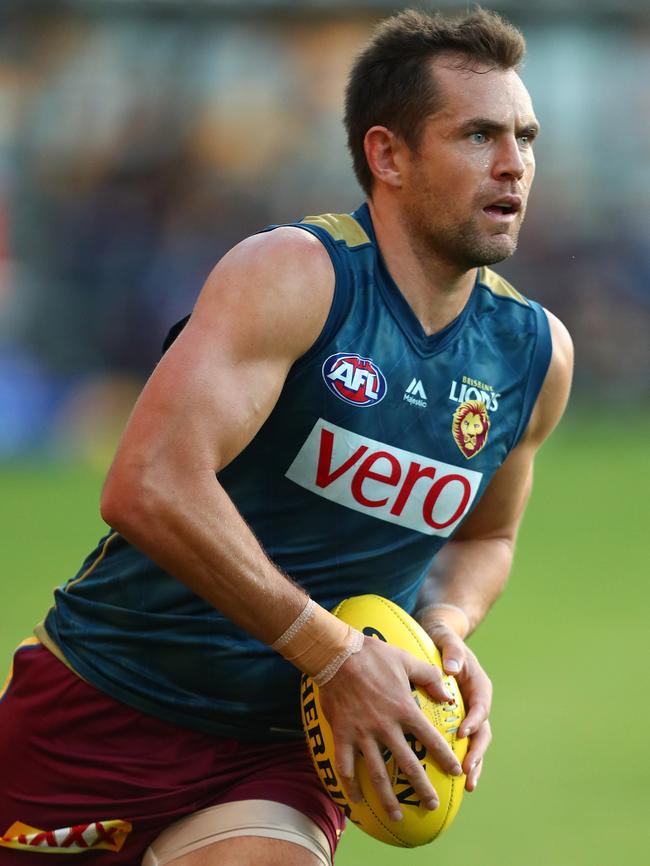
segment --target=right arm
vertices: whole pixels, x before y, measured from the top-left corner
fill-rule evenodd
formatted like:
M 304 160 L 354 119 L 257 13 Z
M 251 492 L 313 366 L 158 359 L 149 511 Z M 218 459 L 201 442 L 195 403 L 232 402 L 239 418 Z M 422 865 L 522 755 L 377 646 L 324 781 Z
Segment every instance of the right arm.
M 187 325 L 158 364 L 138 400 L 120 442 L 102 493 L 101 513 L 107 523 L 191 589 L 259 639 L 270 644 L 300 612 L 305 602 L 304 593 L 273 566 L 214 475 L 248 445 L 272 410 L 292 362 L 315 340 L 327 315 L 333 289 L 330 260 L 318 241 L 299 229 L 284 229 L 247 239 L 228 254 L 211 273 Z M 302 264 L 318 287 L 309 305 L 299 294 Z M 265 597 L 265 618 L 258 617 L 260 596 Z
M 158 564 L 232 620 L 264 643 L 272 644 L 298 616 L 307 602 L 306 594 L 270 561 L 215 476 L 249 444 L 273 409 L 292 364 L 314 343 L 323 327 L 333 299 L 334 275 L 330 258 L 318 240 L 300 229 L 287 228 L 249 238 L 229 253 L 214 269 L 184 330 L 158 364 L 137 403 L 119 445 L 103 490 L 101 510 L 105 521 Z M 385 746 L 392 750 L 424 802 L 435 801 L 435 792 L 406 744 L 402 730 L 412 731 L 431 751 L 445 770 L 457 769 L 457 759 L 412 700 L 408 679 L 429 688 L 434 699 L 445 700 L 439 672 L 392 647 L 368 639 L 359 653 L 349 658 L 322 691 L 323 705 L 335 736 L 338 766 L 353 798 L 360 795 L 353 768 L 355 755 L 362 750 L 387 811 L 397 808 L 380 754 Z M 317 622 L 326 628 L 329 616 L 322 608 Z M 376 694 L 382 694 L 381 713 L 376 709 Z

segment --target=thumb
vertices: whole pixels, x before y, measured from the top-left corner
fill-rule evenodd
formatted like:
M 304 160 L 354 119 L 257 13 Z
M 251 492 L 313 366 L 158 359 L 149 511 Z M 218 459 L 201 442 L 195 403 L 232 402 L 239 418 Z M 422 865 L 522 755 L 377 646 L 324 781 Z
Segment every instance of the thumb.
M 428 629 L 431 637 L 441 654 L 444 673 L 455 676 L 459 674 L 463 666 L 465 658 L 465 647 L 464 643 L 457 633 L 449 626 L 444 623 L 439 623 Z
M 418 658 L 405 651 L 403 653 L 405 670 L 412 685 L 422 686 L 436 701 L 448 701 L 453 700 L 453 695 L 448 690 L 443 681 L 441 670 L 437 666 Z

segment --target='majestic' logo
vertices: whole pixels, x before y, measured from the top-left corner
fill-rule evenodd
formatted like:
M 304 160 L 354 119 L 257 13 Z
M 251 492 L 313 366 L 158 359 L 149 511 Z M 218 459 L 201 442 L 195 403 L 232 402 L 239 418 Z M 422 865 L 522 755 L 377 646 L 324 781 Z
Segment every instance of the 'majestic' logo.
M 370 359 L 362 357 L 356 354 L 338 353 L 328 357 L 322 366 L 322 375 L 327 386 L 336 396 L 348 403 L 358 406 L 367 406 L 376 404 L 382 400 L 387 391 L 387 385 L 385 377 L 377 365 Z

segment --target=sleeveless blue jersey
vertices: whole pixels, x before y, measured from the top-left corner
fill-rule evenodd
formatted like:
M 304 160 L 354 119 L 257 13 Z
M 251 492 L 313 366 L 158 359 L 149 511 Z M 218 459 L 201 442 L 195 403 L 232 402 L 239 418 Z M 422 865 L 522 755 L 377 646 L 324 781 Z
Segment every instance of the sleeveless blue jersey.
M 371 592 L 386 596 L 410 612 L 433 557 L 476 504 L 492 476 L 522 435 L 549 365 L 551 346 L 547 317 L 538 305 L 525 299 L 493 272 L 480 268 L 471 297 L 460 315 L 440 332 L 428 337 L 387 271 L 376 243 L 367 204 L 353 214 L 307 217 L 299 226 L 319 238 L 331 256 L 336 276 L 335 298 L 324 329 L 312 348 L 293 365 L 275 408 L 252 442 L 218 477 L 270 557 L 327 609 L 347 596 Z M 299 735 L 299 671 L 227 619 L 117 534 L 110 533 L 87 559 L 78 574 L 55 594 L 55 603 L 39 633 L 86 680 L 118 699 L 141 710 L 182 725 L 243 738 L 276 738 Z

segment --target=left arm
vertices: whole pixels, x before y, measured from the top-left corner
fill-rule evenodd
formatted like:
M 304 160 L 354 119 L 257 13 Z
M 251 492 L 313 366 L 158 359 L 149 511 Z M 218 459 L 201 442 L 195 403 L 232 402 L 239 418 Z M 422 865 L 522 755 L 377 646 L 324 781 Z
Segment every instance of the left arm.
M 445 672 L 456 676 L 467 707 L 467 714 L 459 730 L 459 737 L 471 735 L 471 742 L 463 766 L 468 791 L 475 789 L 481 771 L 483 756 L 492 738 L 488 719 L 492 694 L 491 683 L 474 655 L 464 642 L 482 620 L 505 586 L 512 562 L 516 537 L 532 487 L 534 457 L 539 447 L 560 420 L 568 400 L 573 362 L 573 351 L 570 336 L 560 320 L 548 313 L 553 349 L 550 366 L 525 433 L 491 481 L 475 510 L 437 556 L 419 595 L 416 616 L 441 651 Z

